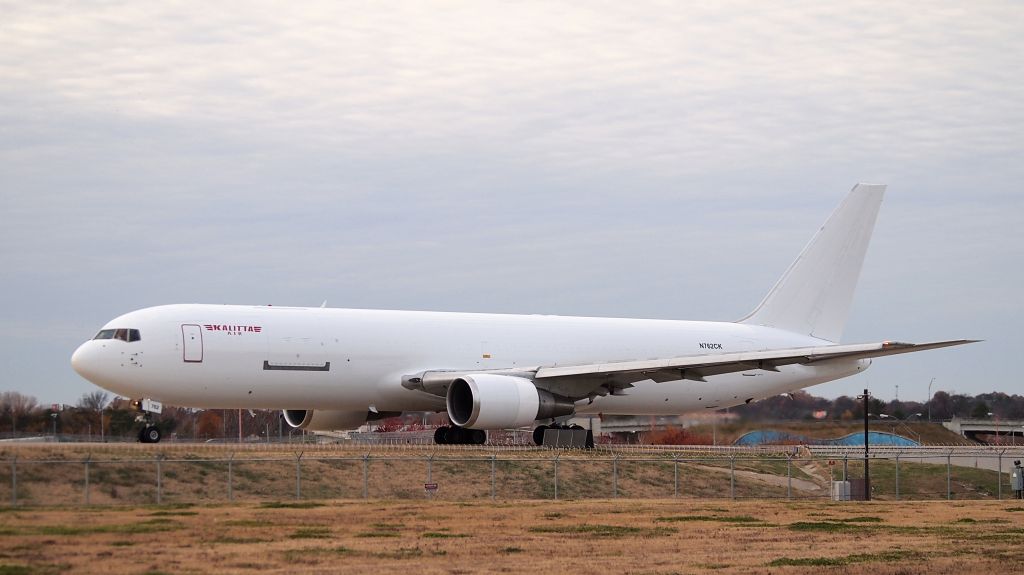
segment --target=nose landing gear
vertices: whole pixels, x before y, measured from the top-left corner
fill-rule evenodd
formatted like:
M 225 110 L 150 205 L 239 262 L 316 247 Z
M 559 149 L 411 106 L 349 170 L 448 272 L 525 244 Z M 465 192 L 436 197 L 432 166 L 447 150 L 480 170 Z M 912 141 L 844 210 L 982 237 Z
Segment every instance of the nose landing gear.
M 143 426 L 139 433 L 138 438 L 139 442 L 144 443 L 157 443 L 161 440 L 162 432 L 153 423 L 153 414 L 158 414 L 162 412 L 162 404 L 156 401 L 147 399 L 141 399 L 131 402 L 132 406 L 139 412 L 135 419 L 136 422 L 143 423 Z
M 156 426 L 146 425 L 140 431 L 138 436 L 139 442 L 146 443 L 158 443 L 162 436 L 161 432 Z

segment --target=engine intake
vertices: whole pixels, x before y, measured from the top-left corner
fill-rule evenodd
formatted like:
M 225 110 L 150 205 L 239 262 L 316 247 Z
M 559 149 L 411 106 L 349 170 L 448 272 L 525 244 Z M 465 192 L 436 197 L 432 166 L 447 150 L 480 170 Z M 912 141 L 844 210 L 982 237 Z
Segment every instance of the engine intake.
M 491 374 L 468 374 L 455 379 L 448 388 L 446 400 L 448 414 L 453 423 L 460 427 L 476 429 L 494 429 L 527 426 L 539 419 L 544 419 L 572 414 L 575 407 L 571 400 L 537 388 L 531 380 L 521 377 Z

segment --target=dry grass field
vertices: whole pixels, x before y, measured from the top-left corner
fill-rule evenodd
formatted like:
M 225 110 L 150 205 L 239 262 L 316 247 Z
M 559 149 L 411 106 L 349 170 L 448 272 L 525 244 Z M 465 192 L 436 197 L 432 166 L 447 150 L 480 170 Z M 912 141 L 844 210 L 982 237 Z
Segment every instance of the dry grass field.
M 903 573 L 956 574 L 1006 571 L 1024 565 L 1024 502 L 998 501 L 833 503 L 828 502 L 657 500 L 617 500 L 483 502 L 351 500 L 121 507 L 0 508 L 0 574 L 57 573 L 413 573 L 422 574 L 519 573 L 610 573 L 663 574 L 714 571 L 726 573 Z

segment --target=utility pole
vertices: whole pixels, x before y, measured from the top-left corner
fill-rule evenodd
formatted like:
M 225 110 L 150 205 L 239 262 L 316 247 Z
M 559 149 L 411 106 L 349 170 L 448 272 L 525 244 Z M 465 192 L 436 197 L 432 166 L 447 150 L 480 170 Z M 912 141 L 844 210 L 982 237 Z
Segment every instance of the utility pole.
M 864 389 L 863 397 L 864 427 L 864 501 L 871 501 L 871 493 L 869 467 L 869 399 L 870 397 L 868 389 Z

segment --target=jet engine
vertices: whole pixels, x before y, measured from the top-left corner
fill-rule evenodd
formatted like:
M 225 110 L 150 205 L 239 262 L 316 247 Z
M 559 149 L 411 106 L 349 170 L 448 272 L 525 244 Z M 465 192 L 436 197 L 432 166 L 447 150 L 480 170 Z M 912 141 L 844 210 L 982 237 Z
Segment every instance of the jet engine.
M 370 421 L 399 415 L 399 412 L 383 412 L 379 413 L 363 411 L 310 410 L 283 410 L 284 419 L 291 427 L 311 431 L 324 431 L 347 430 L 355 429 Z
M 568 399 L 537 388 L 531 380 L 521 377 L 492 374 L 467 374 L 454 379 L 448 389 L 446 399 L 448 415 L 452 422 L 459 427 L 475 429 L 496 429 L 526 426 L 539 419 L 545 419 L 571 414 L 574 410 L 574 403 Z

